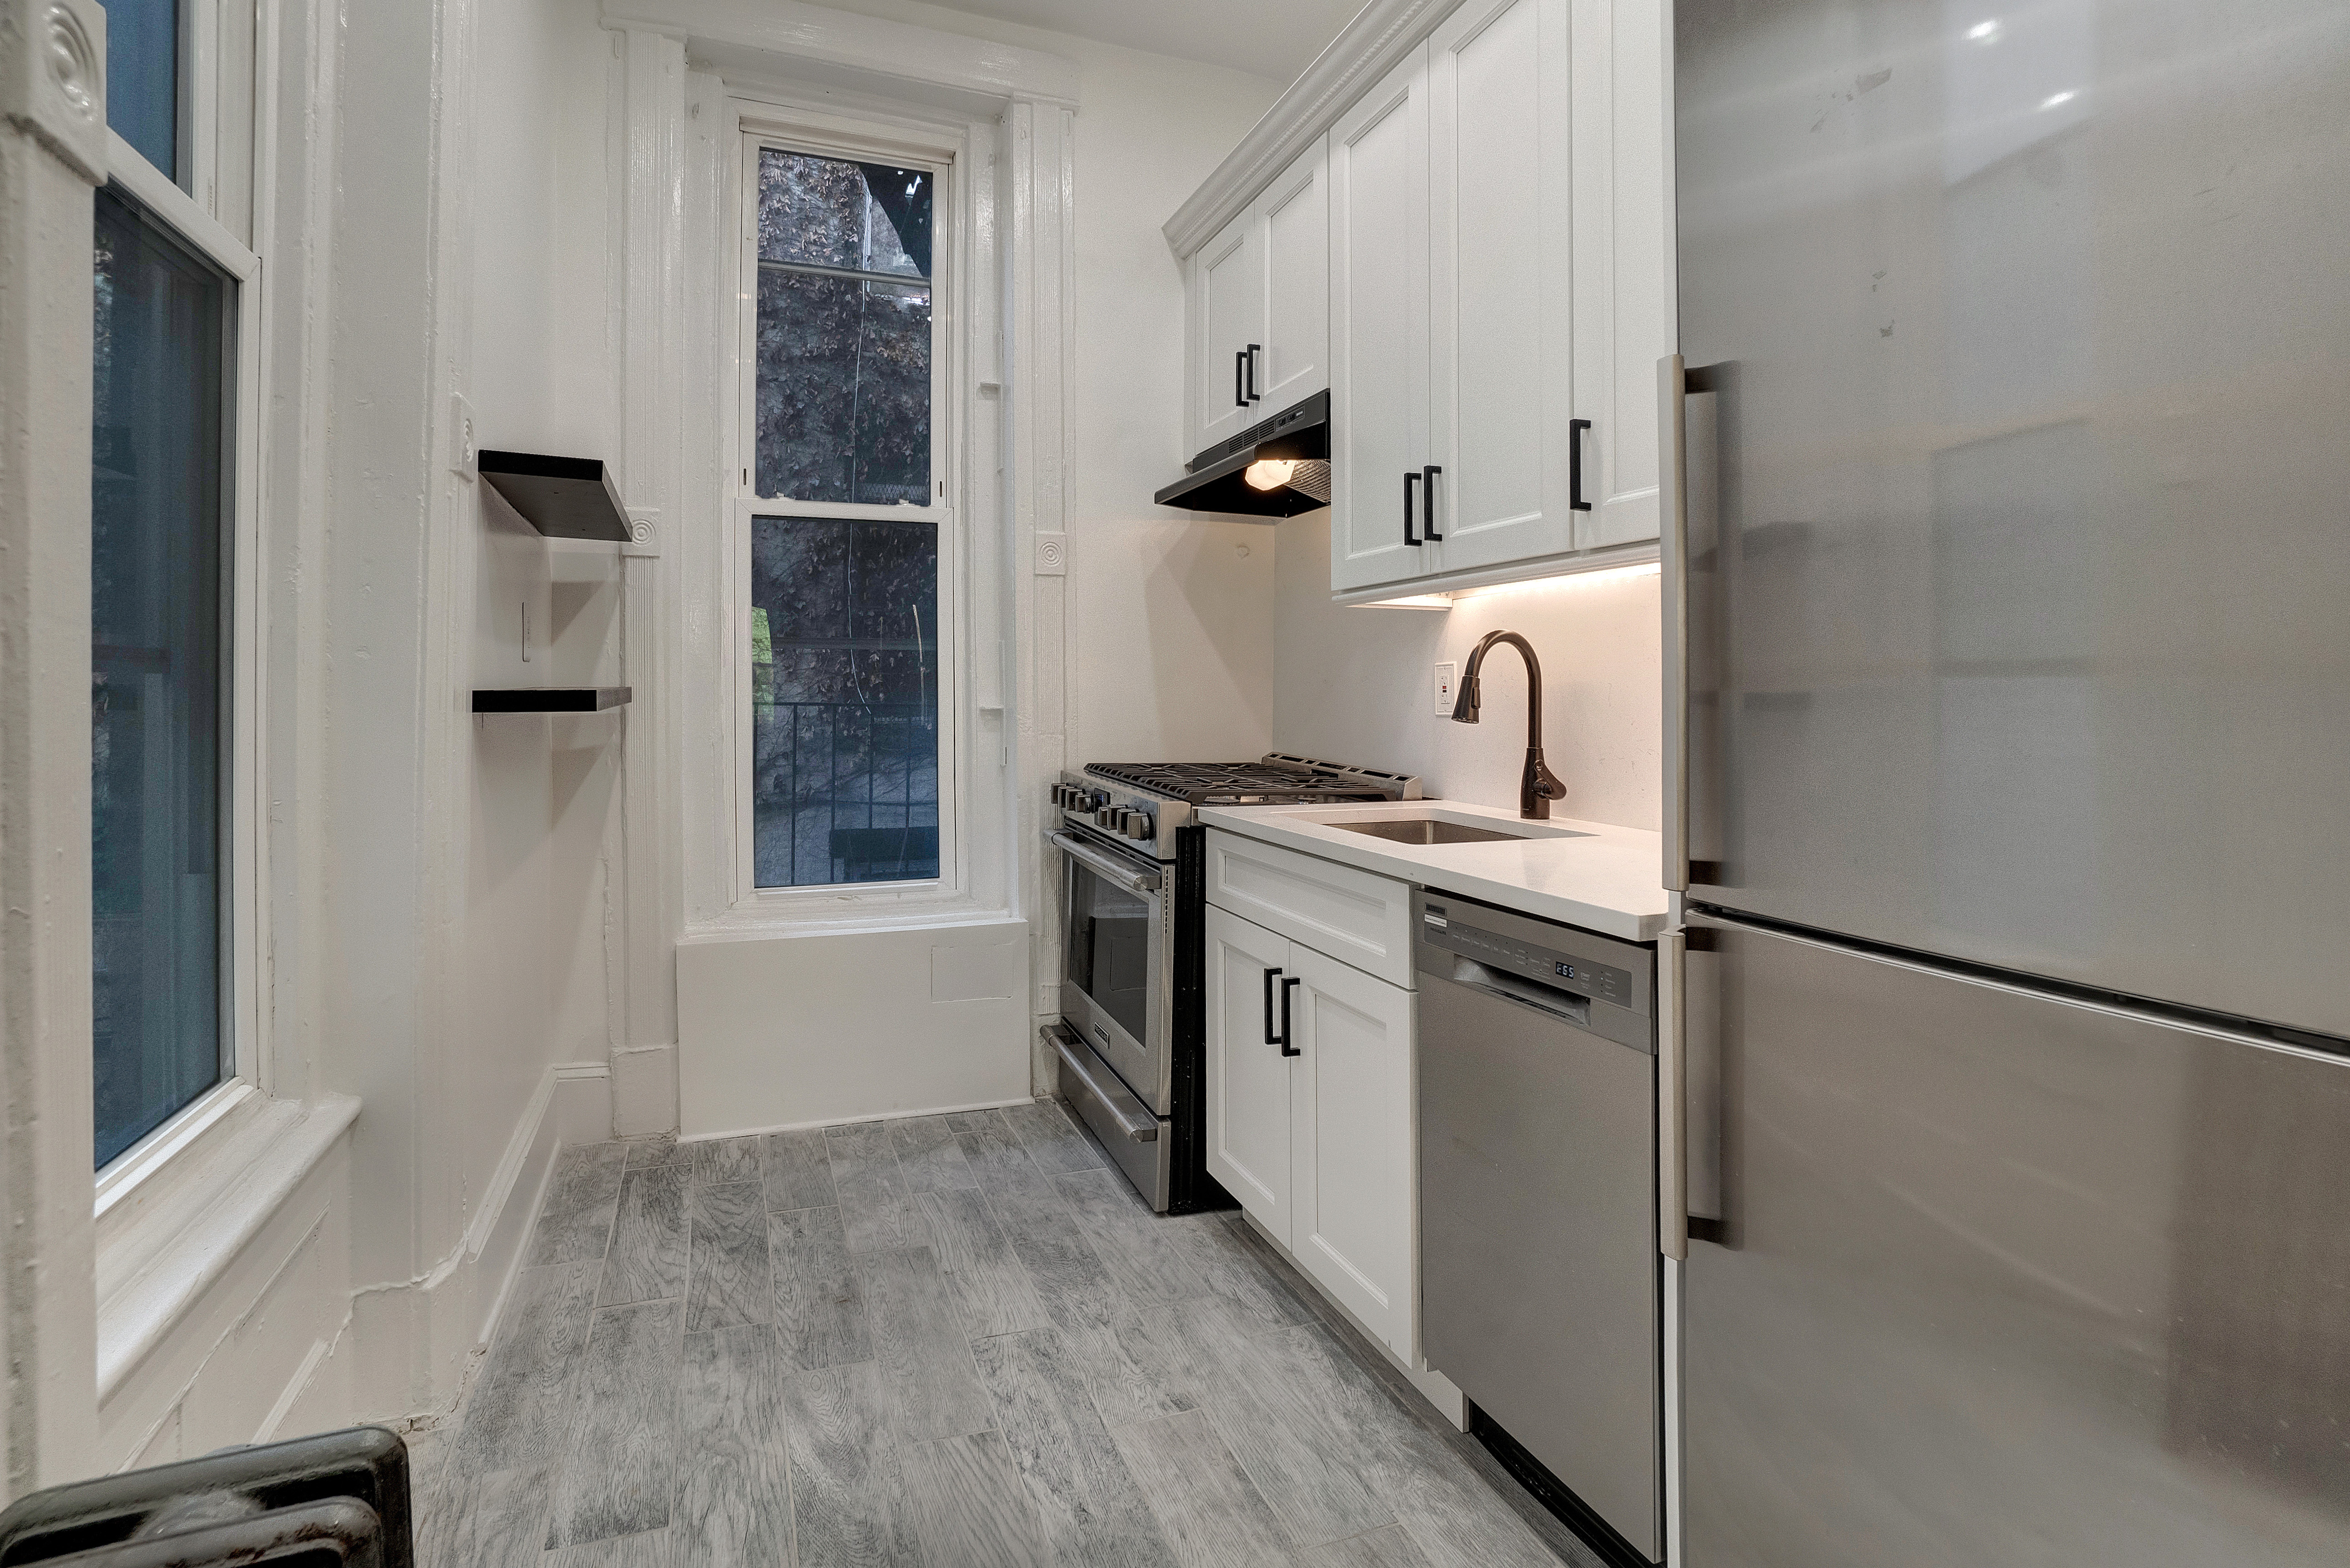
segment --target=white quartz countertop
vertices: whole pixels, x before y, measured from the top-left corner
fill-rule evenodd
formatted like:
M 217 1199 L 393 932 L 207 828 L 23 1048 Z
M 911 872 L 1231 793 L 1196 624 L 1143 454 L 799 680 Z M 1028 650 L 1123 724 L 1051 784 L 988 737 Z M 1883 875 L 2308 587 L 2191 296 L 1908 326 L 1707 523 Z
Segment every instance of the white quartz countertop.
M 1197 818 L 1204 825 L 1408 882 L 1467 897 L 1629 940 L 1653 941 L 1665 927 L 1669 906 L 1661 883 L 1661 839 L 1658 833 L 1557 817 L 1540 823 L 1520 821 L 1515 812 L 1441 799 L 1344 805 L 1274 805 L 1201 808 Z M 1353 820 L 1424 818 L 1531 836 L 1493 842 L 1429 845 L 1410 844 L 1333 826 Z

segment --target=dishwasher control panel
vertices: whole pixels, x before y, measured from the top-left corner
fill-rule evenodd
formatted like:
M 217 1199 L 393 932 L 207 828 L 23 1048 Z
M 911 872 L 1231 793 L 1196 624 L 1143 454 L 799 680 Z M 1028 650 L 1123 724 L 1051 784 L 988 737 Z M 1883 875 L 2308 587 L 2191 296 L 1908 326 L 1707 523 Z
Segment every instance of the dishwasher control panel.
M 1462 906 L 1432 894 L 1425 896 L 1421 907 L 1421 939 L 1429 944 L 1593 1000 L 1643 1012 L 1648 1010 L 1645 986 L 1637 987 L 1632 970 L 1561 947 L 1522 940 L 1492 929 L 1482 917 L 1490 913 L 1478 905 Z M 1558 936 L 1571 938 L 1581 934 L 1557 927 Z
M 1576 1027 L 1650 1055 L 1656 1049 L 1656 949 L 1427 888 L 1414 893 L 1416 932 L 1414 967 L 1421 978 L 1423 995 L 1446 981 L 1559 1016 Z

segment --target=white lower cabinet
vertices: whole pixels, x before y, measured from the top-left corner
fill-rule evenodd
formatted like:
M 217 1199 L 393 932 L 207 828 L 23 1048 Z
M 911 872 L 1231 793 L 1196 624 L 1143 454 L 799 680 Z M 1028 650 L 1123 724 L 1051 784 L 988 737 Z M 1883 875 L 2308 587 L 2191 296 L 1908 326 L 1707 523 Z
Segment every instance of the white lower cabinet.
M 1287 1246 L 1291 1237 L 1294 1058 L 1284 1055 L 1276 1038 L 1282 985 L 1291 962 L 1288 940 L 1212 905 L 1206 909 L 1207 1164 L 1211 1172 L 1267 1231 Z
M 1413 1108 L 1413 993 L 1211 904 L 1206 911 L 1208 1168 L 1326 1293 L 1410 1366 L 1417 1366 L 1417 1280 Z

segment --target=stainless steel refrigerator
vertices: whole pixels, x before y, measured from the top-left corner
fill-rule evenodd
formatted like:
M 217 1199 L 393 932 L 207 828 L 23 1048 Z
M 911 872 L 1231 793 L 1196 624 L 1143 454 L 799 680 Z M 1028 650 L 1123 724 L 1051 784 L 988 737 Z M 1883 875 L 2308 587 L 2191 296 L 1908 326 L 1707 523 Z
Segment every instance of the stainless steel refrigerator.
M 1691 1568 L 2167 1568 L 2350 1563 L 2350 5 L 2333 0 L 1679 0 L 1674 26 L 1680 356 L 1665 366 L 1669 882 L 1686 892 L 1686 932 L 1666 943 L 1662 1219 L 1680 1304 L 1678 1560 Z

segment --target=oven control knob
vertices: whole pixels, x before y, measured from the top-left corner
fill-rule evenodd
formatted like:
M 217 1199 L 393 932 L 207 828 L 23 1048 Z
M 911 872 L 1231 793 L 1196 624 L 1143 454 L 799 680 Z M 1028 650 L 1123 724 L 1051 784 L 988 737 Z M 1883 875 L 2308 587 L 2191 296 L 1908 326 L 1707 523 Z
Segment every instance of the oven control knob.
M 1056 784 L 1049 788 L 1049 798 L 1052 805 L 1056 807 L 1064 806 L 1066 803 L 1067 786 Z
M 1097 826 L 1111 826 L 1112 808 L 1106 806 L 1100 806 L 1094 811 L 1093 817 Z
M 1147 812 L 1137 811 L 1129 814 L 1124 828 L 1126 835 L 1130 838 L 1148 841 L 1155 837 L 1156 830 L 1152 816 Z

